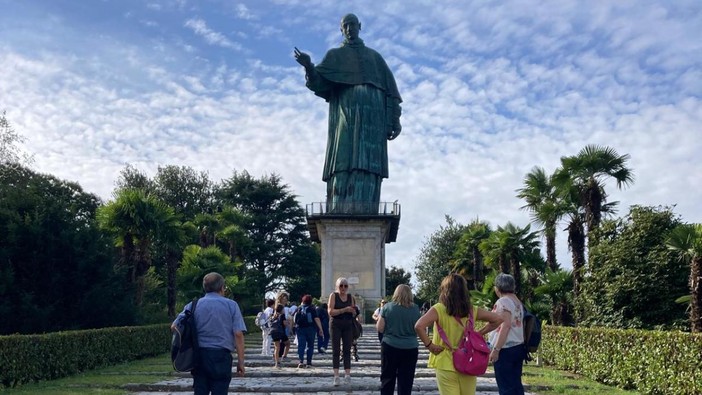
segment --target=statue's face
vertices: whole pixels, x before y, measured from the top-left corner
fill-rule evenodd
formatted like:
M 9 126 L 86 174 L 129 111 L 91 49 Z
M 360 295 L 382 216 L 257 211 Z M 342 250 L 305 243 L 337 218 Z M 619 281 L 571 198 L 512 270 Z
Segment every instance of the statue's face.
M 341 23 L 341 31 L 346 39 L 353 40 L 358 38 L 361 26 L 359 22 L 356 18 L 345 18 Z

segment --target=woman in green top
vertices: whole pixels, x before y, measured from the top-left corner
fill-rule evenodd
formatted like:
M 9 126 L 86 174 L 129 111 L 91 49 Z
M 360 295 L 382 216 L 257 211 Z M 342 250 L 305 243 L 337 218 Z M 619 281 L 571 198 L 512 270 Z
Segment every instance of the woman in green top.
M 475 394 L 477 380 L 475 376 L 470 376 L 457 372 L 454 367 L 452 354 L 448 347 L 442 340 L 435 326 L 433 333 L 433 339 L 429 339 L 425 329 L 431 324 L 439 322 L 451 344 L 451 348 L 456 349 L 462 335 L 471 310 L 476 321 L 486 321 L 495 326 L 500 325 L 503 321 L 502 315 L 472 306 L 465 278 L 457 274 L 450 274 L 442 280 L 440 288 L 439 302 L 430 308 L 417 322 L 414 330 L 430 353 L 427 367 L 435 368 L 438 388 L 441 395 L 466 395 Z M 460 325 L 454 317 L 461 319 Z
M 413 303 L 413 297 L 409 285 L 401 284 L 396 287 L 391 302 L 384 305 L 381 309 L 379 318 L 376 324 L 377 331 L 383 334 L 381 346 L 381 395 L 393 395 L 395 388 L 395 382 L 397 381 L 397 395 L 407 395 L 411 394 L 418 353 L 418 345 L 414 326 L 421 314 L 417 305 Z

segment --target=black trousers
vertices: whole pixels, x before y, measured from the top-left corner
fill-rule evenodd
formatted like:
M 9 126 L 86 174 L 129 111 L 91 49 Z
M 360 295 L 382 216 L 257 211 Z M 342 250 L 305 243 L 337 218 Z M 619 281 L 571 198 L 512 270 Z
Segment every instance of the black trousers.
M 230 351 L 226 349 L 199 348 L 199 363 L 197 369 L 192 372 L 194 380 L 193 385 L 195 395 L 224 395 L 228 393 L 229 385 L 232 379 L 232 373 L 233 359 Z
M 404 349 L 396 348 L 382 342 L 381 349 L 381 395 L 392 395 L 395 390 L 395 384 L 397 381 L 397 395 L 407 395 L 411 394 L 418 356 L 418 348 Z
M 351 369 L 351 348 L 353 340 L 353 325 L 352 320 L 336 319 L 332 319 L 331 324 L 330 331 L 332 346 L 332 357 L 333 369 L 339 369 L 340 365 L 340 354 L 343 355 L 343 361 L 344 369 Z M 343 340 L 343 353 L 341 351 L 341 343 Z

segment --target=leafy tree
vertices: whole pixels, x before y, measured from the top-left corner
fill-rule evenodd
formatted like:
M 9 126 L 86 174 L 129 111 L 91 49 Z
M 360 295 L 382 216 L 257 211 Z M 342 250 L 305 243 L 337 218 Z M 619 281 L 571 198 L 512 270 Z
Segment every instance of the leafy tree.
M 156 174 L 153 180 L 155 195 L 161 200 L 174 209 L 175 213 L 179 215 L 186 220 L 192 220 L 198 214 L 213 211 L 213 184 L 206 172 L 197 172 L 189 166 L 179 166 L 169 165 L 163 167 L 159 166 Z
M 4 165 L 3 169 L 8 167 L 27 166 L 31 165 L 33 161 L 33 156 L 23 152 L 20 148 L 19 145 L 25 142 L 25 138 L 15 131 L 6 117 L 6 113 L 4 110 L 0 116 L 0 165 Z
M 483 255 L 479 248 L 480 243 L 489 237 L 491 232 L 489 224 L 476 218 L 467 227 L 461 236 L 454 254 L 453 269 L 468 279 L 469 289 L 479 289 L 482 287 L 485 273 Z
M 215 246 L 211 246 L 203 248 L 197 245 L 191 245 L 186 247 L 183 253 L 183 261 L 177 272 L 177 280 L 179 292 L 181 293 L 186 301 L 201 296 L 203 292 L 202 281 L 205 275 L 212 272 L 220 273 L 224 278 L 228 290 L 235 288 L 239 280 L 236 274 L 238 264 L 230 260 L 228 256 Z
M 444 277 L 449 274 L 451 270 L 453 257 L 459 240 L 464 232 L 465 226 L 458 223 L 448 215 L 445 215 L 446 225 L 442 225 L 438 230 L 431 234 L 424 244 L 421 249 L 415 265 L 415 272 L 419 286 L 417 294 L 420 299 L 428 301 L 437 301 L 439 285 Z
M 21 165 L 0 164 L 0 317 L 0 334 L 21 333 L 36 333 L 63 330 L 134 324 L 136 316 L 131 303 L 131 293 L 116 279 L 111 241 L 99 231 L 95 218 L 95 213 L 100 203 L 98 196 L 84 192 L 78 184 L 58 179 L 52 176 L 37 173 Z
M 584 209 L 588 235 L 588 245 L 592 247 L 592 238 L 594 230 L 598 227 L 602 217 L 602 206 L 606 201 L 607 196 L 604 190 L 604 180 L 611 177 L 616 181 L 617 187 L 620 189 L 634 182 L 633 172 L 626 165 L 630 157 L 628 154 L 619 155 L 615 149 L 608 147 L 593 145 L 587 145 L 576 156 L 561 157 L 561 168 L 554 175 L 554 183 L 562 188 L 568 189 L 572 186 L 577 189 L 581 205 Z
M 680 261 L 685 262 L 689 262 L 690 268 L 689 282 L 690 295 L 686 295 L 690 305 L 690 323 L 692 332 L 702 332 L 702 224 L 682 224 L 673 229 L 668 238 L 666 244 L 668 248 L 676 254 Z
M 146 174 L 128 163 L 120 173 L 120 174 L 116 182 L 116 189 L 113 193 L 113 196 L 116 196 L 120 190 L 129 189 L 139 189 L 147 193 L 155 193 L 155 186 L 153 181 Z
M 546 260 L 549 268 L 554 271 L 559 267 L 556 258 L 556 225 L 565 213 L 566 209 L 566 205 L 559 193 L 552 179 L 553 176 L 548 176 L 542 167 L 535 167 L 524 177 L 524 186 L 517 190 L 517 197 L 525 200 L 527 204 L 520 208 L 527 209 L 531 214 L 532 222 L 543 227 L 543 231 L 546 241 Z
M 387 295 L 392 295 L 395 289 L 398 285 L 403 284 L 410 285 L 411 277 L 411 273 L 406 272 L 403 268 L 392 266 L 389 269 L 385 267 L 385 287 Z
M 290 258 L 290 263 L 284 267 L 282 272 L 285 280 L 285 290 L 291 294 L 291 301 L 295 301 L 299 304 L 301 297 L 307 294 L 314 295 L 321 295 L 321 245 L 310 241 L 296 248 L 294 254 Z M 321 300 L 327 300 L 322 295 Z
M 596 247 L 590 249 L 590 260 L 598 263 L 590 267 L 589 275 L 584 279 L 580 297 L 575 300 L 576 306 L 584 314 L 580 322 L 590 325 L 625 328 L 681 328 L 685 326 L 685 307 L 675 303 L 675 299 L 685 294 L 688 270 L 686 263 L 682 262 L 667 248 L 665 243 L 671 231 L 680 224 L 679 218 L 667 207 L 632 206 L 627 217 L 615 221 L 607 220 L 601 224 L 600 239 Z
M 138 189 L 124 189 L 118 191 L 116 199 L 99 208 L 97 213 L 97 217 L 101 227 L 115 237 L 115 245 L 121 249 L 121 255 L 120 264 L 127 269 L 127 283 L 135 287 L 135 295 L 134 302 L 136 306 L 141 306 L 143 301 L 144 285 L 144 278 L 152 262 L 152 255 L 155 242 L 161 234 L 176 232 L 172 229 L 181 225 L 172 209 L 154 196 Z
M 256 179 L 247 172 L 243 171 L 222 182 L 216 189 L 217 204 L 224 207 L 229 206 L 237 209 L 249 219 L 244 225 L 251 247 L 243 254 L 246 267 L 244 278 L 248 295 L 253 304 L 263 299 L 266 293 L 276 291 L 291 281 L 293 277 L 305 277 L 312 283 L 321 281 L 318 274 L 321 263 L 317 255 L 311 253 L 312 245 L 307 230 L 304 210 L 289 189 L 282 181 L 280 176 L 274 174 Z

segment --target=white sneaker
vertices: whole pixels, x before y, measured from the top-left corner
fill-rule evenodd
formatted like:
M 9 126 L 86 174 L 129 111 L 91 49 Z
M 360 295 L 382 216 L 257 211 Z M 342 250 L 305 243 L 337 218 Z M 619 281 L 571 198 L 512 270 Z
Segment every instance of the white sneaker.
M 348 375 L 344 377 L 344 384 L 346 385 L 350 385 L 351 383 L 351 376 L 348 376 Z
M 335 376 L 333 380 L 333 386 L 339 386 L 341 384 L 340 377 L 336 376 Z

